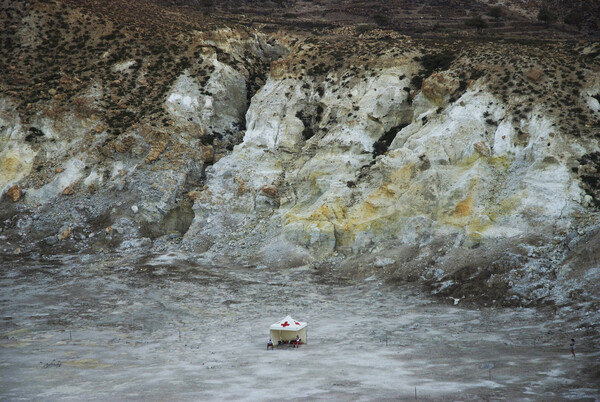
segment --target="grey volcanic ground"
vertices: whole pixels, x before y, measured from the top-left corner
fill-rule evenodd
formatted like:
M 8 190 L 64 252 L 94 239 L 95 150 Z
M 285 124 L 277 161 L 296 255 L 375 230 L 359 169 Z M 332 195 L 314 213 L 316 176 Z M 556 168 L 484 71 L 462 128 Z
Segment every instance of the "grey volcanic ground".
M 354 282 L 338 277 L 335 271 L 317 275 L 305 267 L 276 272 L 247 267 L 218 267 L 205 264 L 189 255 L 170 254 L 141 257 L 64 256 L 36 261 L 17 257 L 2 263 L 0 313 L 0 400 L 112 400 L 116 399 L 175 400 L 307 400 L 320 399 L 347 400 L 414 400 L 415 388 L 419 399 L 452 400 L 508 399 L 518 400 L 598 399 L 598 363 L 600 352 L 592 349 L 598 335 L 586 335 L 566 316 L 556 316 L 547 311 L 528 309 L 471 308 L 460 301 L 456 306 L 434 302 L 417 288 L 384 286 L 376 280 Z M 308 344 L 299 349 L 265 351 L 269 325 L 287 314 L 309 322 Z M 577 360 L 570 358 L 567 345 L 571 336 L 579 339 Z

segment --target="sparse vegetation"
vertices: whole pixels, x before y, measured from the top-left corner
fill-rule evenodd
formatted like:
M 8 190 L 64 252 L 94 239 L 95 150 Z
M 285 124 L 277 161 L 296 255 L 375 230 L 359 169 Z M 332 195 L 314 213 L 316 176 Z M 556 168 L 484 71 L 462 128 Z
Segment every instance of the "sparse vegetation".
M 504 11 L 502 7 L 500 6 L 494 6 L 493 8 L 492 6 L 488 12 L 488 15 L 496 20 L 497 20 L 501 19 L 504 15 Z
M 539 10 L 537 15 L 537 19 L 540 21 L 544 22 L 547 24 L 551 24 L 557 21 L 558 17 L 555 11 L 551 10 L 545 3 Z
M 465 21 L 465 25 L 469 27 L 476 28 L 478 31 L 483 29 L 488 28 L 488 23 L 484 20 L 482 16 L 476 16 L 470 18 Z
M 390 18 L 386 15 L 378 13 L 373 16 L 373 19 L 376 24 L 380 26 L 386 26 L 390 24 Z
M 369 24 L 361 24 L 357 26 L 356 25 L 355 31 L 356 29 L 356 33 L 361 34 L 371 31 L 376 28 L 374 27 L 376 26 Z
M 564 22 L 569 25 L 574 25 L 572 26 L 580 27 L 584 20 L 584 12 L 581 10 L 573 10 L 566 15 L 564 19 Z
M 452 51 L 449 50 L 438 53 L 424 55 L 421 59 L 421 63 L 427 72 L 440 71 L 447 70 L 455 59 L 456 57 L 456 53 Z

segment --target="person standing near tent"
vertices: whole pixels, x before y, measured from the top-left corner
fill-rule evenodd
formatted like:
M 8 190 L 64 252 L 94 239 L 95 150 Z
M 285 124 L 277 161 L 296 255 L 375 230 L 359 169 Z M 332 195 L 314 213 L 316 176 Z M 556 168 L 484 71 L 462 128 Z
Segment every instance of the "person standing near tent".
M 570 346 L 570 350 L 572 355 L 574 359 L 576 358 L 575 351 L 575 339 L 572 338 L 571 341 Z
M 274 347 L 273 342 L 271 338 L 269 338 L 267 344 L 267 349 L 268 351 L 270 346 L 271 350 L 275 350 L 273 349 Z

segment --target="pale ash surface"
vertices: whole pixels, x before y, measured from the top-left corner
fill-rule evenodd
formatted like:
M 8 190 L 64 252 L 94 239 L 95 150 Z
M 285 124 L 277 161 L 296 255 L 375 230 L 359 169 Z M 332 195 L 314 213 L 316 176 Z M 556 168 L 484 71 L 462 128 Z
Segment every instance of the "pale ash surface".
M 77 400 L 137 399 L 154 400 L 278 400 L 282 394 L 293 400 L 411 400 L 416 389 L 419 399 L 478 400 L 486 398 L 538 400 L 598 398 L 598 337 L 578 336 L 577 325 L 533 309 L 482 309 L 448 306 L 433 301 L 414 288 L 382 286 L 377 280 L 354 283 L 330 275 L 318 277 L 308 266 L 280 272 L 249 268 L 213 267 L 193 261 L 189 255 L 171 255 L 118 258 L 77 257 L 40 261 L 15 260 L 3 262 L 0 280 L 3 295 L 0 304 L 0 399 Z M 265 351 L 269 325 L 289 313 L 308 323 L 308 344 L 296 349 Z M 577 360 L 572 360 L 568 347 L 571 337 L 577 338 Z

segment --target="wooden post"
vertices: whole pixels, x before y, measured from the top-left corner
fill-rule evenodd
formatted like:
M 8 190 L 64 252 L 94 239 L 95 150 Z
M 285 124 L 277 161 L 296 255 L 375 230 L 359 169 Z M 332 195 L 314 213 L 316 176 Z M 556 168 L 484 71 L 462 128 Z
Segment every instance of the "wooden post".
M 181 332 L 182 331 L 178 330 L 179 336 L 179 342 L 181 342 Z
M 419 399 L 417 397 L 417 389 L 415 385 L 415 400 Z
M 72 341 L 72 333 L 70 329 L 69 333 L 70 337 L 70 341 Z

